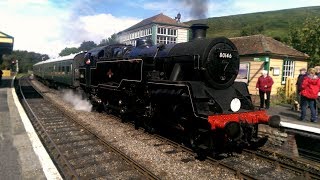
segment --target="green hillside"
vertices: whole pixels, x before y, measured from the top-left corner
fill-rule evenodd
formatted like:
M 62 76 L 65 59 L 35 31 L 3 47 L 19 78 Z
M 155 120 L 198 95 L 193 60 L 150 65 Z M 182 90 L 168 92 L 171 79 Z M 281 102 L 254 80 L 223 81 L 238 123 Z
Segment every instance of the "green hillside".
M 302 24 L 306 18 L 315 16 L 320 17 L 320 6 L 316 6 L 314 7 L 309 7 L 290 9 L 274 11 L 263 12 L 246 14 L 218 17 L 209 18 L 206 20 L 209 27 L 207 33 L 207 37 L 215 37 L 219 36 L 234 37 L 247 35 L 258 34 L 262 34 L 279 39 L 286 41 L 289 32 L 289 28 L 293 26 L 298 26 Z M 194 20 L 185 23 L 190 24 L 204 22 L 204 20 Z

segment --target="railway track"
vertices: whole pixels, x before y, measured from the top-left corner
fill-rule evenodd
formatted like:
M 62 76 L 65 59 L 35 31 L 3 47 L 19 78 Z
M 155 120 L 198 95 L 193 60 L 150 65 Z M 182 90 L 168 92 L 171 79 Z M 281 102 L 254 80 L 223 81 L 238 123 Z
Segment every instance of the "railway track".
M 228 169 L 229 173 L 234 175 L 235 178 L 242 179 L 291 179 L 295 178 L 306 179 L 320 179 L 319 170 L 316 169 L 299 162 L 296 158 L 284 157 L 273 153 L 260 150 L 262 151 L 245 151 L 241 154 L 236 154 L 227 158 L 222 159 L 218 160 L 210 157 L 205 160 L 209 165 L 217 167 L 218 166 L 224 169 Z M 134 127 L 132 127 L 131 134 L 135 137 L 140 141 L 149 141 L 153 142 L 153 139 L 157 139 L 159 141 L 153 146 L 164 149 L 159 151 L 165 152 L 168 156 L 176 154 L 183 152 L 187 152 L 189 155 L 185 158 L 180 160 L 185 163 L 195 161 L 194 157 L 195 153 L 190 149 L 180 144 L 165 137 L 158 135 L 154 135 L 150 138 L 139 139 L 139 136 L 144 133 L 143 130 L 134 130 Z M 163 148 L 163 147 L 172 146 L 169 148 Z M 120 123 L 120 120 L 116 117 L 114 118 L 118 119 Z
M 215 166 L 220 166 L 229 170 L 233 173 L 236 178 L 243 179 L 293 179 L 297 178 L 304 179 L 315 179 L 320 180 L 320 171 L 319 166 L 313 168 L 312 164 L 307 164 L 304 160 L 300 160 L 300 158 L 295 158 L 273 153 L 266 150 L 259 150 L 255 151 L 249 150 L 245 150 L 240 154 L 235 154 L 232 156 L 226 158 L 218 159 L 210 157 L 207 157 L 205 161 Z M 154 137 L 159 140 L 163 142 L 158 145 L 164 145 L 168 144 L 174 147 L 172 151 L 168 151 L 168 153 L 188 152 L 192 156 L 196 155 L 191 149 L 180 144 L 165 137 L 155 134 Z M 186 163 L 188 160 L 186 158 Z
M 310 160 L 298 157 L 293 157 L 282 154 L 275 153 L 265 148 L 261 148 L 257 151 L 245 150 L 244 153 L 251 154 L 267 161 L 273 164 L 279 169 L 287 169 L 292 171 L 299 175 L 300 177 L 304 177 L 306 179 L 320 179 L 320 164 L 317 163 L 319 162 L 314 161 L 310 161 Z
M 291 157 L 271 152 L 265 149 L 259 149 L 255 151 L 249 150 L 245 150 L 240 154 L 234 154 L 226 158 L 219 159 L 211 157 L 207 157 L 205 161 L 214 166 L 219 166 L 228 169 L 236 178 L 241 179 L 308 179 L 315 179 L 320 180 L 320 166 L 313 162 L 310 165 L 310 161 L 305 161 L 304 159 L 295 157 Z M 173 146 L 166 151 L 167 154 L 173 154 L 183 152 L 189 153 L 190 157 L 183 159 L 181 161 L 185 162 L 194 161 L 193 157 L 197 154 L 191 149 L 174 140 L 172 140 L 161 135 L 156 134 L 152 134 L 153 138 L 160 142 L 154 145 L 158 147 L 170 145 L 168 146 Z M 134 127 L 134 123 L 129 123 L 133 127 Z
M 50 155 L 58 167 L 59 170 L 63 177 L 67 179 L 160 179 L 157 175 L 153 174 L 149 169 L 141 165 L 131 158 L 127 156 L 109 143 L 98 137 L 82 125 L 77 123 L 48 101 L 38 92 L 34 89 L 28 79 L 29 78 L 20 78 L 18 84 L 18 94 L 21 98 L 22 103 L 25 108 L 32 123 Z

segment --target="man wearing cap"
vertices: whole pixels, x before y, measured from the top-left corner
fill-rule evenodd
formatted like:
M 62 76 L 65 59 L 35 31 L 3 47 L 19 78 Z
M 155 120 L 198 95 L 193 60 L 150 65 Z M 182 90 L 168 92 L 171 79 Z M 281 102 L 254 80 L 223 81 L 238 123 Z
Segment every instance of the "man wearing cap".
M 260 108 L 264 108 L 264 107 L 264 102 L 266 106 L 265 108 L 268 109 L 269 109 L 270 105 L 270 95 L 273 83 L 274 83 L 272 78 L 268 75 L 268 71 L 266 70 L 262 70 L 261 73 L 262 74 L 258 79 L 256 86 L 256 88 L 259 92 L 260 100 Z M 267 98 L 268 99 L 264 100 L 264 96 L 266 93 Z

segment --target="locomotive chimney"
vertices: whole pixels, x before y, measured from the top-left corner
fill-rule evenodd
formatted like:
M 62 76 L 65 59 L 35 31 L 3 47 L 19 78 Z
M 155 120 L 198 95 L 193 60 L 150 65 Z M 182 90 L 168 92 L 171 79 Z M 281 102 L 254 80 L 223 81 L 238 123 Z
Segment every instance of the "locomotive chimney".
M 209 27 L 205 24 L 192 24 L 194 25 L 190 25 L 192 26 L 190 27 L 192 31 L 192 40 L 194 40 L 201 39 L 206 37 L 206 31 Z

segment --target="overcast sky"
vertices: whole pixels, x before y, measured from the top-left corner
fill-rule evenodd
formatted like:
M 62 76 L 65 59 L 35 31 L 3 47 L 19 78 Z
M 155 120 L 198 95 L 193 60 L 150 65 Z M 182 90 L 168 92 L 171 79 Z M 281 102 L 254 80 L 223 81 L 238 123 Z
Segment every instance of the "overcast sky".
M 103 39 L 111 35 L 131 26 L 146 18 L 153 16 L 162 12 L 166 15 L 174 18 L 179 11 L 182 14 L 181 21 L 187 21 L 193 19 L 224 16 L 248 13 L 301 7 L 312 6 L 320 6 L 320 0 L 216 0 L 0 0 L 0 16 L 1 20 L 0 27 L 0 31 L 15 37 L 14 50 L 22 50 L 33 51 L 38 53 L 47 54 L 51 57 L 56 57 L 60 51 L 66 47 L 78 47 L 82 42 L 91 40 L 98 44 Z

